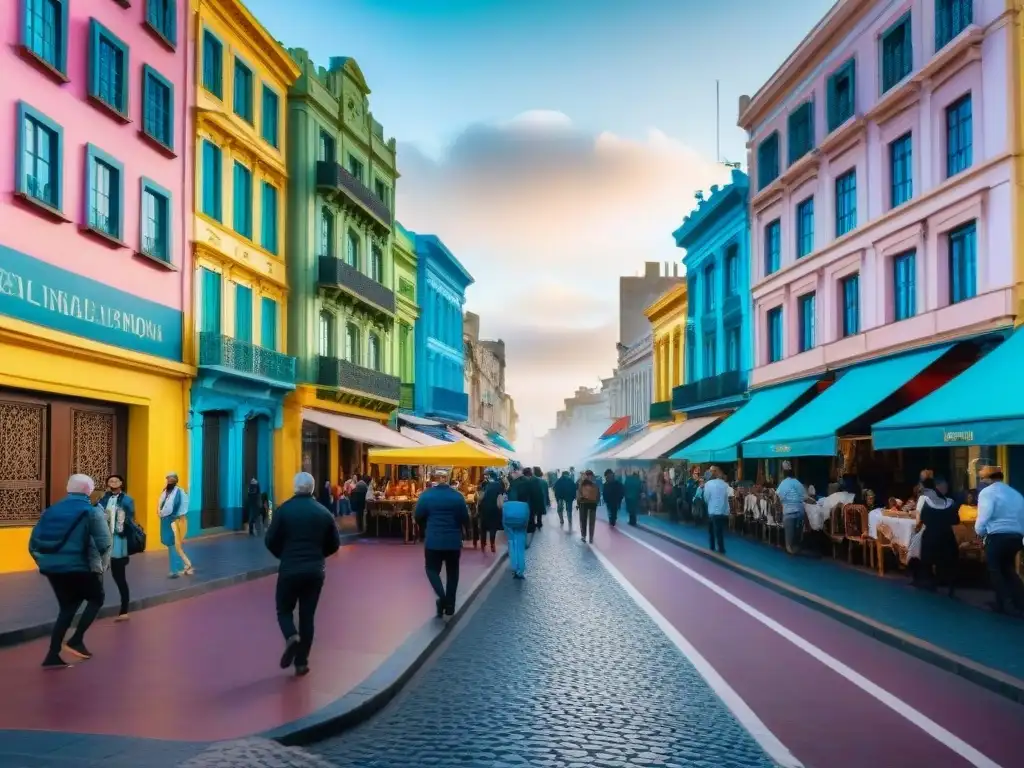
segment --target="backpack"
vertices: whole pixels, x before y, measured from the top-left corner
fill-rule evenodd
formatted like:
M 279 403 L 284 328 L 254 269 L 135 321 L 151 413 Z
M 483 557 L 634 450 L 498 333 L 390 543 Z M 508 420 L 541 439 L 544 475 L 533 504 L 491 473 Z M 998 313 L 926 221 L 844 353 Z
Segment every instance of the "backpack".
M 598 490 L 596 484 L 591 481 L 584 481 L 580 487 L 580 494 L 581 500 L 587 503 L 592 503 L 596 504 L 598 501 Z

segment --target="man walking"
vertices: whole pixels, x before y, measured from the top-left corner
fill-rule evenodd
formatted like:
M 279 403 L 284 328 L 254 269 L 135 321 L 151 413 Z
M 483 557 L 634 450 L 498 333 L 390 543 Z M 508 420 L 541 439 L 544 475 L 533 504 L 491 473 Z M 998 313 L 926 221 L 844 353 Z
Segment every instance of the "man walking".
M 572 530 L 572 510 L 573 504 L 576 494 L 576 486 L 567 469 L 556 481 L 554 485 L 554 491 L 560 525 L 564 525 L 566 517 L 568 518 L 569 530 Z
M 995 593 L 994 611 L 1005 614 L 1008 602 L 1019 612 L 1024 612 L 1024 588 L 1015 568 L 1016 555 L 1024 548 L 1024 497 L 1015 489 L 1005 483 L 1002 468 L 997 466 L 985 466 L 978 471 L 979 484 L 984 486 L 978 495 L 978 515 L 975 525 L 975 533 L 984 540 L 987 566 Z
M 428 579 L 437 597 L 436 604 L 437 617 L 454 615 L 459 578 L 463 528 L 469 521 L 469 511 L 464 497 L 448 484 L 448 474 L 442 470 L 435 470 L 432 476 L 433 486 L 422 493 L 417 502 L 414 515 L 417 522 L 425 532 L 425 568 Z M 447 583 L 442 582 L 440 573 L 443 565 Z
M 703 493 L 708 515 L 709 549 L 713 552 L 717 551 L 725 556 L 724 533 L 729 512 L 729 504 L 730 488 L 723 478 L 720 469 L 716 466 L 711 466 L 708 471 L 709 479 L 705 482 Z
M 588 541 L 588 526 L 589 528 L 589 542 L 593 544 L 594 531 L 596 520 L 596 511 L 600 498 L 600 493 L 592 470 L 587 469 L 581 479 L 577 495 L 577 505 L 579 512 L 581 531 L 581 537 L 584 542 Z
M 782 462 L 782 473 L 784 478 L 777 488 L 776 492 L 783 507 L 783 522 L 786 550 L 791 556 L 799 554 L 803 532 L 805 516 L 804 504 L 807 496 L 807 491 L 801 482 L 795 478 L 791 463 L 787 460 Z
M 29 551 L 38 566 L 40 573 L 47 577 L 58 603 L 59 612 L 51 633 L 49 649 L 42 665 L 46 670 L 69 667 L 61 656 L 62 647 L 80 659 L 89 659 L 92 655 L 84 644 L 84 637 L 102 607 L 105 597 L 103 579 L 112 545 L 112 536 L 103 511 L 89 500 L 95 488 L 94 480 L 87 475 L 75 474 L 67 482 L 65 498 L 43 511 L 30 536 Z M 83 601 L 86 605 L 72 638 L 63 646 L 65 635 Z
M 604 474 L 605 476 L 605 482 L 603 488 L 603 496 L 608 514 L 609 523 L 612 528 L 616 526 L 618 514 L 625 494 L 623 484 L 616 476 L 612 469 L 607 469 Z
M 643 492 L 643 483 L 637 470 L 633 470 L 625 479 L 624 484 L 624 494 L 629 526 L 637 526 L 637 515 L 640 505 Z
M 276 606 L 278 622 L 285 640 L 285 649 L 280 660 L 280 668 L 285 669 L 294 664 L 296 676 L 303 676 L 309 673 L 309 657 L 314 635 L 316 609 L 325 580 L 326 558 L 336 553 L 340 547 L 339 531 L 331 512 L 314 499 L 315 481 L 310 473 L 300 472 L 295 476 L 293 484 L 294 496 L 279 507 L 273 516 L 265 538 L 266 548 L 280 561 L 276 590 Z M 299 615 L 298 630 L 293 617 L 297 604 Z

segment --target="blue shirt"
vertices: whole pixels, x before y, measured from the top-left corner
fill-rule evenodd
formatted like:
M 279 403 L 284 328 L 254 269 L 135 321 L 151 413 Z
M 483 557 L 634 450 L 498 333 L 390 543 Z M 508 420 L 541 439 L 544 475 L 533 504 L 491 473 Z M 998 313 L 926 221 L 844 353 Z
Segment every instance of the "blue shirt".
M 800 481 L 793 477 L 786 477 L 778 486 L 776 492 L 783 506 L 783 514 L 791 516 L 794 515 L 801 515 L 805 513 L 804 503 L 807 495 L 806 489 Z
M 724 480 L 715 478 L 706 482 L 703 489 L 703 497 L 707 506 L 708 516 L 725 516 L 729 514 L 729 506 L 728 501 L 730 488 Z
M 980 537 L 995 534 L 1009 533 L 1024 536 L 1024 497 L 1015 489 L 1002 482 L 996 482 L 981 490 L 978 495 L 978 515 L 975 525 L 975 532 Z

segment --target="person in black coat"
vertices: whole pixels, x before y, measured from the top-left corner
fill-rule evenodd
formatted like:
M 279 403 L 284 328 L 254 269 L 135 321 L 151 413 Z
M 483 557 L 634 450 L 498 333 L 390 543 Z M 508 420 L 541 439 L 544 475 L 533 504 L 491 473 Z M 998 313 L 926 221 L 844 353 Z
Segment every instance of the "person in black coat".
M 607 469 L 604 474 L 605 476 L 605 482 L 603 488 L 603 495 L 608 514 L 609 523 L 612 528 L 616 526 L 618 513 L 625 496 L 625 489 L 622 481 L 617 478 L 613 470 Z
M 953 529 L 959 522 L 958 507 L 941 491 L 942 481 L 927 475 L 921 479 L 922 492 L 919 502 L 920 509 L 918 529 L 924 528 L 921 534 L 920 577 L 919 584 L 933 591 L 939 582 L 947 587 L 950 597 L 955 594 L 955 579 L 959 556 L 959 546 Z
M 496 552 L 496 532 L 502 528 L 502 513 L 498 506 L 498 500 L 505 492 L 504 485 L 493 473 L 489 473 L 486 481 L 482 488 L 478 489 L 478 514 L 479 518 L 481 551 L 485 551 L 487 542 L 489 539 L 491 553 Z
M 364 521 L 366 506 L 367 495 L 369 490 L 370 480 L 370 476 L 364 475 L 356 484 L 349 497 L 352 511 L 356 518 L 356 524 L 357 532 L 362 533 L 364 528 Z

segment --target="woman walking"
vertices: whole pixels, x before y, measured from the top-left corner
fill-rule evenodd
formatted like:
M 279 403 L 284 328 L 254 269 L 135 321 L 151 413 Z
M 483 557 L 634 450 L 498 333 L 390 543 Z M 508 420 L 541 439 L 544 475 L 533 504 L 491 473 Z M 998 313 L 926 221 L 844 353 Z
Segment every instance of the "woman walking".
M 130 557 L 128 536 L 133 529 L 135 518 L 135 501 L 125 493 L 123 476 L 115 474 L 107 478 L 107 489 L 97 505 L 105 512 L 106 521 L 112 537 L 112 545 L 110 553 L 110 572 L 119 592 L 120 602 L 120 609 L 115 621 L 123 621 L 128 619 L 130 595 L 126 574 L 126 570 Z
M 246 501 L 246 510 L 248 518 L 248 531 L 250 536 L 263 536 L 266 526 L 266 520 L 263 513 L 263 509 L 262 498 L 259 483 L 256 478 L 252 478 L 249 483 Z
M 954 596 L 956 568 L 959 556 L 959 547 L 953 527 L 959 524 L 959 517 L 951 499 L 945 496 L 930 471 L 926 471 L 921 478 L 922 492 L 917 505 L 919 519 L 917 529 L 920 533 L 920 563 L 915 583 L 934 591 L 939 582 L 946 587 L 950 596 Z
M 524 475 L 517 465 L 512 468 L 507 498 L 501 503 L 503 526 L 507 536 L 510 566 L 514 578 L 521 579 L 525 578 L 527 535 L 532 516 L 530 504 L 532 481 Z
M 166 486 L 158 499 L 158 511 L 161 522 L 161 543 L 168 547 L 170 571 L 169 578 L 178 578 L 182 575 L 190 576 L 195 572 L 183 548 L 183 542 L 187 533 L 187 517 L 189 506 L 188 496 L 178 485 L 179 479 L 177 473 L 173 472 L 166 475 Z
M 506 493 L 504 487 L 493 472 L 490 472 L 481 494 L 478 509 L 480 532 L 480 550 L 485 552 L 488 540 L 492 554 L 496 550 L 496 533 L 502 526 L 500 498 Z

